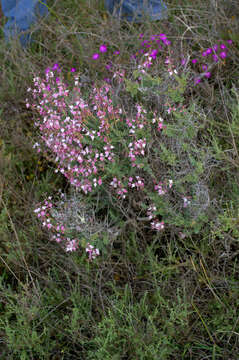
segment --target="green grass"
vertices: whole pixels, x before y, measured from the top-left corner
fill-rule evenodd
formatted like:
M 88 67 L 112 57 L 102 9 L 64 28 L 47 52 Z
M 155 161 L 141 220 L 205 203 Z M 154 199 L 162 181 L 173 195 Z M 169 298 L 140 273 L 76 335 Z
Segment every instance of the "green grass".
M 63 2 L 48 0 L 50 15 L 33 27 L 36 43 L 24 51 L 18 42 L 6 46 L 2 31 L 0 35 L 0 74 L 1 79 L 0 100 L 0 350 L 1 359 L 102 360 L 216 359 L 237 360 L 239 352 L 239 288 L 238 284 L 239 266 L 239 155 L 239 115 L 238 66 L 239 52 L 238 23 L 232 19 L 239 11 L 236 0 L 230 2 L 230 6 L 223 0 L 203 2 L 186 0 L 179 2 L 175 0 L 165 1 L 170 11 L 168 20 L 138 24 L 119 24 L 111 17 L 104 17 L 104 1 L 67 0 Z M 86 261 L 86 254 L 81 249 L 75 253 L 66 253 L 54 242 L 50 241 L 48 232 L 43 228 L 33 212 L 35 204 L 62 189 L 69 195 L 71 188 L 63 175 L 54 173 L 55 164 L 31 149 L 39 135 L 34 125 L 37 115 L 24 106 L 28 88 L 33 86 L 33 78 L 37 73 L 44 77 L 44 69 L 58 62 L 66 75 L 73 66 L 81 69 L 92 80 L 100 82 L 104 77 L 104 59 L 95 64 L 89 57 L 105 42 L 110 52 L 120 49 L 120 64 L 127 66 L 129 57 L 138 47 L 137 34 L 144 33 L 148 36 L 163 32 L 172 40 L 176 58 L 182 51 L 186 55 L 211 46 L 219 39 L 232 39 L 234 43 L 226 62 L 215 70 L 212 78 L 196 87 L 190 81 L 183 93 L 184 104 L 192 110 L 193 117 L 169 116 L 164 121 L 170 125 L 165 133 L 165 143 L 156 142 L 150 159 L 159 156 L 165 166 L 156 170 L 167 171 L 175 179 L 178 189 L 185 190 L 185 180 L 194 190 L 195 199 L 203 203 L 183 213 L 177 206 L 177 192 L 170 198 L 159 200 L 162 218 L 168 217 L 166 230 L 159 234 L 149 228 L 148 223 L 135 224 L 139 212 L 138 203 L 141 199 L 136 197 L 128 206 L 126 215 L 120 206 L 113 206 L 105 195 L 100 198 L 96 218 L 101 219 L 107 213 L 122 230 L 116 239 L 108 245 L 107 251 L 91 263 Z M 157 108 L 158 100 L 150 90 L 150 82 L 148 92 L 136 96 L 150 109 Z M 123 102 L 129 110 L 135 100 L 126 91 L 115 100 Z M 178 236 L 178 229 L 188 230 L 188 235 L 183 239 Z M 205 208 L 205 194 L 209 194 L 210 204 Z M 162 77 L 165 71 L 160 67 L 158 76 Z M 188 158 L 184 157 L 182 148 L 187 150 Z M 184 176 L 179 175 L 186 169 Z

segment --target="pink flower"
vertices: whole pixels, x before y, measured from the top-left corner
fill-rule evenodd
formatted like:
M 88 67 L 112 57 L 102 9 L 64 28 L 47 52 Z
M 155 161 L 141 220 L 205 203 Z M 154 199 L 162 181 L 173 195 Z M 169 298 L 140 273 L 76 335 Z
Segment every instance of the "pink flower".
M 55 65 L 52 67 L 52 70 L 56 70 L 59 69 L 59 64 L 55 63 L 57 64 L 53 64 Z
M 201 82 L 201 79 L 199 78 L 197 78 L 194 80 L 195 84 L 199 84 L 197 83 Z
M 226 52 L 222 52 L 221 51 L 220 56 L 222 59 L 226 58 L 227 55 Z
M 99 251 L 99 249 L 94 249 L 94 247 L 88 243 L 86 248 L 86 252 L 90 253 L 89 254 L 89 259 L 90 261 L 100 254 Z
M 97 53 L 95 53 L 92 57 L 93 60 L 95 60 L 99 58 L 99 54 Z
M 107 49 L 106 45 L 102 44 L 104 45 L 101 45 L 99 49 L 101 53 L 102 52 L 103 53 L 107 51 Z
M 151 53 L 150 55 L 153 57 L 155 57 L 157 55 L 158 51 L 157 49 L 154 49 Z
M 210 74 L 212 73 L 208 72 L 207 73 L 206 72 L 204 76 L 208 78 L 212 75 Z
M 221 44 L 220 47 L 222 49 L 226 49 L 228 48 L 224 45 L 226 44 Z
M 160 39 L 163 39 L 161 40 L 165 39 L 166 41 L 167 37 L 164 33 L 160 33 L 162 34 L 159 34 Z
M 71 252 L 76 250 L 77 245 L 76 240 L 68 240 L 68 243 L 66 247 L 66 252 L 70 251 Z
M 186 61 L 187 60 L 183 58 L 181 61 L 181 64 L 184 65 L 185 65 Z
M 206 51 L 207 56 L 208 55 L 212 53 L 212 49 L 210 48 L 209 47 Z

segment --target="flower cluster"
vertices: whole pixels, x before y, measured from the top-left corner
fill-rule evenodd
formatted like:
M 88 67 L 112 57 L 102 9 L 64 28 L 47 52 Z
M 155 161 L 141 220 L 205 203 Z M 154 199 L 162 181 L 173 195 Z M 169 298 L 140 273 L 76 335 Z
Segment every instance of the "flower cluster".
M 37 208 L 34 211 L 37 215 L 38 218 L 41 218 L 43 227 L 46 227 L 52 231 L 56 233 L 57 234 L 52 236 L 52 240 L 55 240 L 56 242 L 61 243 L 64 239 L 65 238 L 61 236 L 65 234 L 65 226 L 61 224 L 57 224 L 52 217 L 49 210 L 53 207 L 53 205 L 50 201 L 44 200 L 44 205 Z M 68 252 L 69 251 L 75 251 L 77 248 L 77 243 L 75 239 L 71 240 L 70 238 L 66 238 L 67 242 L 65 246 L 65 250 Z M 53 198 L 49 195 L 48 200 L 50 200 Z M 53 223 L 54 220 L 54 225 Z
M 43 205 L 38 207 L 34 211 L 37 215 L 37 217 L 43 221 L 42 225 L 52 232 L 51 240 L 53 240 L 60 244 L 65 251 L 68 252 L 76 251 L 79 247 L 79 240 L 74 238 L 73 239 L 65 236 L 67 229 L 67 225 L 62 225 L 62 219 L 56 211 L 53 212 L 53 205 L 51 201 L 53 197 L 49 196 L 47 201 L 45 200 Z M 89 255 L 90 261 L 99 255 L 99 249 L 94 249 L 94 247 L 88 243 L 85 250 Z M 82 232 L 83 228 L 82 220 L 84 224 L 85 222 L 85 217 L 81 220 L 81 227 L 77 226 L 77 229 Z M 65 199 L 60 203 L 60 207 L 66 204 Z M 55 219 L 57 218 L 56 213 L 61 219 L 60 223 Z M 61 198 L 65 198 L 65 194 L 61 193 Z M 79 204 L 77 207 L 79 208 Z
M 201 53 L 201 54 L 202 59 L 200 60 L 204 62 L 201 66 L 202 71 L 203 69 L 203 73 L 198 77 L 194 79 L 194 83 L 195 85 L 199 83 L 203 77 L 209 78 L 211 77 L 211 73 L 209 70 L 213 67 L 214 63 L 218 63 L 220 59 L 222 60 L 226 59 L 227 55 L 227 50 L 228 50 L 227 46 L 223 43 L 219 44 L 221 45 L 216 44 L 214 45 L 210 48 L 208 48 Z M 213 64 L 209 67 L 204 61 L 207 57 L 209 61 L 213 60 Z M 199 59 L 195 58 L 191 60 L 192 64 L 197 64 L 199 61 Z M 232 40 L 227 40 L 228 45 L 232 45 Z
M 150 68 L 153 64 L 152 60 L 154 60 L 162 54 L 165 50 L 167 46 L 171 44 L 171 42 L 164 33 L 159 34 L 151 36 L 150 40 L 143 40 L 140 45 L 143 48 L 138 51 L 134 54 L 130 58 L 136 60 L 139 55 L 144 54 L 143 56 L 148 56 L 148 60 L 147 60 L 140 66 L 137 68 Z M 201 61 L 197 58 L 193 58 L 190 62 L 194 65 L 200 62 L 203 62 L 200 68 L 204 71 L 200 75 L 194 79 L 194 85 L 196 85 L 200 82 L 203 77 L 207 78 L 211 78 L 211 72 L 209 71 L 212 67 L 208 68 L 208 65 L 204 63 L 206 58 L 213 60 L 213 63 L 217 63 L 221 60 L 225 60 L 227 56 L 227 51 L 228 49 L 224 42 L 220 44 L 216 44 L 209 48 L 201 52 Z M 164 63 L 168 64 L 168 71 L 171 76 L 173 73 L 177 74 L 176 65 L 173 64 L 173 61 L 168 55 Z M 101 45 L 99 50 L 102 52 L 107 52 L 107 48 L 106 45 Z M 91 57 L 95 60 L 99 59 L 100 54 L 96 53 Z M 183 56 L 180 64 L 185 65 L 187 61 Z M 229 46 L 233 44 L 232 40 L 225 40 Z M 112 65 L 110 61 L 110 65 L 106 65 L 105 69 L 110 70 Z M 141 33 L 139 36 L 140 40 L 145 35 Z M 119 51 L 115 51 L 113 55 L 120 54 Z M 152 47 L 155 48 L 150 52 L 147 50 Z M 109 81 L 109 77 L 103 80 Z M 145 73 L 145 70 L 142 70 L 142 73 Z

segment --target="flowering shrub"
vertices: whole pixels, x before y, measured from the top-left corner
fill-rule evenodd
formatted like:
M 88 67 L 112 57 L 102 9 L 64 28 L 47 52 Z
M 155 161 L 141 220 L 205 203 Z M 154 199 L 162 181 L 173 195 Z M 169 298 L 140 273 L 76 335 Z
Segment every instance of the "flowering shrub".
M 52 69 L 46 69 L 46 84 L 37 77 L 33 79 L 38 90 L 33 90 L 33 99 L 44 97 L 38 104 L 31 107 L 39 112 L 43 119 L 35 123 L 41 131 L 42 146 L 49 149 L 51 154 L 55 154 L 56 172 L 60 171 L 70 182 L 73 186 L 95 201 L 95 194 L 107 205 L 113 197 L 113 207 L 122 207 L 122 202 L 137 200 L 142 212 L 146 211 L 147 217 L 141 218 L 134 213 L 135 219 L 145 227 L 144 219 L 151 221 L 151 230 L 162 231 L 166 224 L 181 237 L 198 232 L 207 220 L 205 213 L 210 204 L 209 190 L 206 184 L 207 163 L 213 156 L 207 146 L 207 152 L 196 143 L 197 133 L 203 126 L 199 124 L 204 112 L 194 104 L 183 112 L 173 108 L 174 124 L 164 125 L 164 119 L 155 112 L 149 112 L 139 104 L 135 104 L 134 114 L 128 116 L 120 106 L 113 106 L 112 96 L 116 95 L 111 85 L 104 85 L 100 89 L 95 86 L 87 102 L 83 99 L 79 82 L 80 72 L 75 77 L 75 86 L 71 93 L 59 77 L 54 80 L 54 71 L 62 72 L 56 63 Z M 47 218 L 42 225 L 59 232 L 52 237 L 58 242 L 63 242 L 60 232 L 66 236 L 67 243 L 64 244 L 66 251 L 75 251 L 80 245 L 86 248 L 91 260 L 99 254 L 99 249 L 94 249 L 96 242 L 87 232 L 85 241 L 79 238 L 79 231 L 86 232 L 81 226 L 70 227 L 68 217 L 64 218 L 64 225 L 60 224 L 63 219 L 58 213 L 59 224 L 53 221 L 53 203 L 45 202 L 44 208 L 39 207 L 35 210 L 39 218 Z M 186 83 L 184 78 L 176 77 L 177 87 L 168 92 L 172 100 L 183 100 L 182 96 Z M 139 66 L 142 72 L 141 82 L 149 81 L 149 86 L 157 86 L 159 82 L 146 73 L 147 62 Z M 118 83 L 123 83 L 125 72 L 119 69 L 113 76 Z M 38 148 L 37 152 L 41 152 L 41 145 L 37 143 L 33 146 Z M 178 73 L 170 68 L 171 76 Z M 102 45 L 101 52 L 105 52 L 106 47 Z M 167 39 L 163 37 L 164 42 L 168 45 Z M 140 73 L 134 72 L 135 78 Z M 30 106 L 27 98 L 26 107 Z

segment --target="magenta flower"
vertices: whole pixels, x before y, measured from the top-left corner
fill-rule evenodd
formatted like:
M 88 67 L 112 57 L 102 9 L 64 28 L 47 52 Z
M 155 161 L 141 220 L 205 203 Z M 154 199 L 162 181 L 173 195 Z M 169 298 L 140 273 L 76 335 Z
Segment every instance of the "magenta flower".
M 227 43 L 231 45 L 232 45 L 232 40 L 227 40 Z
M 111 66 L 111 63 L 110 65 L 106 65 L 105 68 L 108 70 L 110 70 Z
M 50 68 L 48 68 L 45 70 L 45 74 L 48 74 L 50 72 Z
M 226 49 L 228 48 L 224 45 L 226 44 L 221 44 L 220 47 L 222 49 Z
M 150 56 L 155 57 L 156 57 L 157 53 L 159 52 L 157 51 L 159 50 L 155 49 L 151 52 Z
M 210 74 L 212 73 L 208 72 L 203 75 L 208 78 L 212 75 Z
M 185 65 L 186 61 L 187 60 L 183 58 L 181 61 L 181 64 L 184 65 Z
M 166 39 L 162 39 L 163 43 L 166 45 L 170 45 L 171 43 L 171 41 L 167 39 L 165 40 Z
M 208 55 L 212 53 L 212 49 L 210 48 L 209 47 L 206 51 L 207 56 Z
M 72 67 L 71 72 L 75 72 L 76 70 L 77 69 L 73 68 Z
M 56 70 L 59 69 L 59 65 L 57 63 L 53 65 L 55 66 L 52 67 L 52 70 Z
M 104 82 L 105 81 L 110 84 L 111 81 L 110 78 L 104 78 Z
M 213 55 L 213 60 L 216 62 L 218 62 L 218 58 L 219 59 L 217 55 Z
M 192 62 L 193 64 L 197 63 L 198 60 L 197 59 L 193 59 Z
M 196 78 L 194 81 L 195 84 L 197 84 L 202 81 L 201 80 L 200 78 Z
M 148 43 L 148 42 L 149 41 L 146 40 L 142 41 L 140 45 L 143 47 L 144 45 Z
M 207 70 L 207 65 L 203 64 L 202 67 L 202 68 L 204 71 Z
M 104 45 L 101 45 L 99 49 L 101 53 L 102 52 L 103 53 L 107 51 L 107 49 L 106 45 L 102 44 Z
M 99 54 L 97 53 L 95 53 L 92 57 L 93 60 L 95 60 L 99 58 Z
M 213 48 L 213 50 L 217 51 L 218 49 L 218 45 L 214 45 Z
M 220 56 L 222 59 L 226 58 L 227 55 L 226 52 L 222 52 L 221 51 Z

